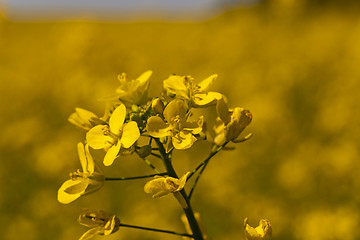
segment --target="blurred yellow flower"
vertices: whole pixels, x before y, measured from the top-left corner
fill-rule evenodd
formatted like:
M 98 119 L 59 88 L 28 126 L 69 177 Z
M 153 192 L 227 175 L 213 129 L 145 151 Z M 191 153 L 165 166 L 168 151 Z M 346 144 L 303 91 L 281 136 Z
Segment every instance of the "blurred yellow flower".
M 79 215 L 78 221 L 80 224 L 91 228 L 81 236 L 79 240 L 86 240 L 90 239 L 96 235 L 98 234 L 103 235 L 109 235 L 115 232 L 119 229 L 120 225 L 120 221 L 118 217 L 109 213 L 102 211 L 101 211 L 84 210 L 80 216 Z
M 272 228 L 269 221 L 265 219 L 261 219 L 259 222 L 259 226 L 258 226 L 255 228 L 251 227 L 248 223 L 248 219 L 246 218 L 245 218 L 244 223 L 245 231 L 245 235 L 247 240 L 266 240 L 271 238 L 272 232 Z
M 198 84 L 193 83 L 195 79 L 190 76 L 185 76 L 171 75 L 167 79 L 163 81 L 163 87 L 167 95 L 171 97 L 176 97 L 181 98 L 189 102 L 190 107 L 201 107 L 216 103 L 216 100 L 221 98 L 223 96 L 219 93 L 215 92 L 208 92 L 209 87 L 212 85 L 213 81 L 217 78 L 218 74 L 214 74 L 209 77 L 205 79 Z
M 158 198 L 166 195 L 171 193 L 175 193 L 181 191 L 184 187 L 187 180 L 187 178 L 190 173 L 191 172 L 188 172 L 185 174 L 179 179 L 171 177 L 157 176 L 154 177 L 154 179 L 146 183 L 144 187 L 144 191 L 149 194 L 152 194 L 153 199 L 154 198 Z
M 60 188 L 59 187 L 57 198 L 60 203 L 67 204 L 75 200 L 81 196 L 85 194 L 93 192 L 99 189 L 104 183 L 105 178 L 100 168 L 97 166 L 90 153 L 88 145 L 84 146 L 81 142 L 77 144 L 78 149 L 78 153 L 83 172 L 78 171 L 70 174 L 70 179 L 64 182 Z M 97 168 L 98 171 L 95 171 L 95 167 Z
M 75 108 L 75 113 L 73 113 L 69 116 L 68 121 L 81 129 L 86 131 L 90 130 L 93 126 L 92 122 L 91 124 L 91 119 L 98 119 L 99 117 L 93 113 L 87 110 L 80 108 Z
M 125 148 L 130 148 L 137 140 L 140 136 L 140 132 L 137 124 L 134 120 L 127 123 L 125 123 L 126 112 L 126 108 L 124 104 L 122 104 L 116 108 L 110 117 L 109 121 L 109 125 L 98 125 L 89 130 L 86 135 L 86 139 L 89 146 L 95 149 L 103 149 L 107 152 L 104 158 L 103 162 L 105 166 L 110 166 L 113 162 L 117 156 L 122 146 Z
M 217 101 L 216 110 L 217 108 L 218 117 L 214 126 L 214 130 L 216 135 L 214 139 L 215 144 L 220 146 L 229 141 L 235 142 L 242 141 L 236 139 L 244 129 L 245 127 L 249 125 L 252 120 L 252 115 L 250 111 L 242 108 L 238 107 L 230 111 L 223 97 Z
M 149 134 L 153 137 L 158 138 L 166 137 L 168 136 L 172 138 L 172 142 L 173 146 L 177 149 L 185 149 L 190 148 L 197 139 L 194 135 L 198 134 L 202 131 L 203 121 L 203 117 L 201 117 L 196 121 L 189 122 L 186 120 L 187 116 L 187 106 L 184 101 L 179 99 L 175 99 L 168 104 L 163 111 L 163 115 L 166 121 L 166 123 L 160 116 L 153 116 L 148 119 L 147 126 L 147 130 Z
M 125 73 L 123 73 L 117 77 L 120 82 L 120 85 L 116 90 L 117 97 L 124 102 L 131 105 L 133 104 L 140 105 L 144 104 L 146 101 L 149 84 L 149 80 L 153 72 L 149 70 L 140 75 L 137 79 L 133 80 L 128 80 L 128 79 Z

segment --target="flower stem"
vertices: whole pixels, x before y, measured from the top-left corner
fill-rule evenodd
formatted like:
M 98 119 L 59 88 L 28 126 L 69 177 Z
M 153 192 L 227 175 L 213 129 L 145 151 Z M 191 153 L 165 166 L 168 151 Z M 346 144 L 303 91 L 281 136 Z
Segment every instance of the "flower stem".
M 193 238 L 196 240 L 204 240 L 201 231 L 197 222 L 195 218 L 194 213 L 191 207 L 189 199 L 184 189 L 183 188 L 180 192 L 186 203 L 187 207 L 183 207 L 183 210 L 188 220 L 191 230 L 193 234 Z M 160 141 L 159 139 L 155 138 L 155 140 L 159 148 L 159 151 L 161 155 L 166 168 L 170 176 L 173 177 L 178 178 L 178 177 L 171 163 L 171 158 L 170 154 L 167 154 L 163 145 Z
M 184 233 L 180 233 L 173 231 L 159 229 L 144 227 L 139 226 L 131 225 L 120 223 L 119 227 L 125 227 L 138 229 L 150 231 L 166 233 L 171 234 L 182 236 L 193 238 L 194 238 L 194 236 L 189 234 Z
M 147 178 L 157 176 L 161 176 L 169 174 L 165 172 L 163 173 L 151 174 L 147 175 L 131 177 L 126 177 L 112 178 L 106 177 L 105 180 L 109 181 L 126 180 L 131 180 Z

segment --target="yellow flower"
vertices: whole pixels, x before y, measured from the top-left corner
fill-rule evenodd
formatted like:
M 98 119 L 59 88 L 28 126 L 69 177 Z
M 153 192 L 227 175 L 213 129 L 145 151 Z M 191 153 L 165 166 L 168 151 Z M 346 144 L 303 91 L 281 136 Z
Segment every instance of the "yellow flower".
M 114 215 L 107 213 L 103 211 L 98 211 L 84 210 L 82 214 L 79 216 L 78 221 L 80 224 L 91 228 L 81 236 L 79 240 L 87 240 L 92 238 L 93 237 L 98 234 L 103 235 L 109 235 L 115 232 L 119 229 L 120 225 L 120 221 L 119 218 Z
M 248 219 L 246 217 L 244 221 L 245 231 L 245 235 L 247 240 L 266 240 L 271 238 L 272 232 L 272 228 L 269 221 L 265 219 L 261 219 L 259 222 L 259 226 L 258 226 L 255 228 L 251 227 L 248 223 Z
M 81 142 L 77 144 L 78 149 L 78 153 L 83 172 L 78 171 L 70 174 L 70 179 L 64 182 L 58 191 L 58 201 L 64 204 L 67 204 L 75 200 L 81 196 L 95 191 L 99 189 L 103 185 L 104 181 L 104 176 L 100 168 L 98 168 L 89 151 L 88 145 L 84 146 Z M 94 170 L 96 166 L 98 172 Z
M 144 191 L 149 194 L 152 194 L 153 199 L 154 198 L 158 198 L 167 195 L 171 193 L 175 193 L 181 191 L 184 187 L 187 180 L 187 178 L 190 173 L 191 172 L 188 172 L 185 174 L 179 179 L 171 177 L 157 176 L 154 177 L 154 179 L 146 183 L 144 187 Z
M 205 79 L 198 84 L 194 84 L 194 79 L 190 76 L 184 76 L 172 75 L 163 82 L 163 87 L 165 91 L 168 96 L 181 98 L 189 102 L 190 106 L 195 107 L 201 107 L 209 105 L 215 103 L 217 99 L 219 99 L 223 96 L 219 93 L 215 92 L 208 92 L 209 87 L 212 85 L 213 81 L 217 78 L 217 74 L 214 74 L 209 77 Z
M 92 119 L 98 119 L 98 116 L 97 116 L 93 113 L 87 110 L 80 108 L 75 108 L 75 113 L 73 113 L 69 116 L 68 121 L 81 129 L 85 130 L 86 131 L 90 130 L 93 126 L 91 122 Z
M 179 99 L 175 99 L 168 104 L 164 110 L 163 115 L 166 121 L 166 123 L 160 116 L 153 116 L 148 119 L 147 126 L 147 130 L 149 134 L 153 137 L 158 138 L 166 137 L 168 136 L 172 138 L 172 142 L 173 146 L 177 149 L 185 149 L 190 148 L 197 139 L 194 135 L 198 134 L 202 131 L 203 121 L 203 117 L 200 117 L 199 120 L 190 122 L 186 121 L 187 116 L 187 106 L 184 101 Z
M 126 108 L 124 104 L 122 104 L 116 108 L 110 117 L 108 125 L 98 125 L 89 130 L 86 135 L 86 139 L 90 147 L 97 149 L 105 149 L 107 152 L 104 158 L 103 162 L 105 166 L 111 166 L 117 155 L 122 147 L 126 148 L 130 148 L 137 140 L 140 136 L 140 132 L 137 124 L 134 120 L 127 123 L 125 123 L 126 112 Z
M 120 74 L 118 78 L 120 82 L 120 86 L 117 88 L 116 93 L 119 99 L 128 104 L 133 105 L 131 104 L 141 105 L 145 103 L 146 101 L 149 84 L 149 79 L 152 75 L 152 71 L 146 71 L 137 78 L 138 79 L 132 80 L 128 80 L 128 79 L 125 73 Z
M 220 98 L 222 99 L 218 100 L 216 108 L 217 108 L 218 117 L 214 126 L 214 131 L 215 129 L 216 136 L 214 140 L 215 144 L 219 145 L 223 145 L 224 143 L 229 141 L 236 142 L 243 141 L 236 139 L 244 129 L 245 127 L 249 125 L 252 120 L 252 115 L 250 111 L 242 108 L 238 107 L 232 110 L 229 110 L 227 105 L 224 100 L 224 98 Z

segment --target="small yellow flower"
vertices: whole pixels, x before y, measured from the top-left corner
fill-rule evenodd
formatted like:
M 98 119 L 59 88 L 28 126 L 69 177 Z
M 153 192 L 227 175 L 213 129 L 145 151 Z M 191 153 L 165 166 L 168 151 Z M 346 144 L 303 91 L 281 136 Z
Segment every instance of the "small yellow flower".
M 209 87 L 212 85 L 213 81 L 217 78 L 218 74 L 214 74 L 209 77 L 205 79 L 198 84 L 194 84 L 194 79 L 190 76 L 184 76 L 172 75 L 163 82 L 163 87 L 165 91 L 168 96 L 181 98 L 189 102 L 190 106 L 195 107 L 201 107 L 216 103 L 216 100 L 221 98 L 223 96 L 219 93 L 215 92 L 208 92 Z
M 91 122 L 92 119 L 98 119 L 99 117 L 93 113 L 87 110 L 80 108 L 75 108 L 75 113 L 73 113 L 69 116 L 68 121 L 81 129 L 86 131 L 90 130 L 93 126 Z
M 172 138 L 172 142 L 173 146 L 177 149 L 185 149 L 190 148 L 197 139 L 194 135 L 198 134 L 202 131 L 203 121 L 203 117 L 200 117 L 199 120 L 190 122 L 186 121 L 187 107 L 186 103 L 182 100 L 178 99 L 175 99 L 168 104 L 165 108 L 163 113 L 166 123 L 162 118 L 158 116 L 153 116 L 148 119 L 147 126 L 147 130 L 149 134 L 153 137 L 158 138 L 166 137 L 168 136 Z
M 119 78 L 120 84 L 116 91 L 118 98 L 127 104 L 131 105 L 133 104 L 137 105 L 141 105 L 145 103 L 146 101 L 149 84 L 149 80 L 152 74 L 152 71 L 146 71 L 137 78 L 138 79 L 132 80 L 128 80 L 128 79 L 125 73 L 123 73 L 117 77 Z
M 234 142 L 238 142 L 242 140 L 237 140 L 237 138 L 244 129 L 245 127 L 249 125 L 252 120 L 252 115 L 250 111 L 242 108 L 238 107 L 232 110 L 229 109 L 223 98 L 219 99 L 216 107 L 217 109 L 218 117 L 214 126 L 214 131 L 215 129 L 216 136 L 214 140 L 215 144 L 222 145 L 226 142 L 230 141 Z
M 190 173 L 191 172 L 188 172 L 185 174 L 179 179 L 171 177 L 157 176 L 154 177 L 154 179 L 146 183 L 144 187 L 144 191 L 149 194 L 152 194 L 153 199 L 154 198 L 158 198 L 167 195 L 171 193 L 175 193 L 181 191 L 184 187 L 187 180 L 187 178 Z
M 267 240 L 271 238 L 272 232 L 272 228 L 269 221 L 265 219 L 261 219 L 259 222 L 259 226 L 258 226 L 255 228 L 251 227 L 248 223 L 248 219 L 246 218 L 245 217 L 244 223 L 245 231 L 245 235 L 247 240 Z
M 102 187 L 104 183 L 104 176 L 100 168 L 98 168 L 89 151 L 88 145 L 83 145 L 82 143 L 78 143 L 78 153 L 83 172 L 78 171 L 70 174 L 70 179 L 64 182 L 58 191 L 58 195 L 57 198 L 60 203 L 67 204 L 75 200 L 81 196 L 95 191 Z M 96 167 L 98 171 L 95 171 L 95 167 Z
M 84 210 L 80 216 L 79 215 L 78 221 L 80 224 L 91 228 L 81 236 L 79 240 L 86 240 L 90 239 L 96 235 L 98 234 L 103 235 L 109 235 L 115 232 L 119 229 L 120 225 L 120 221 L 118 217 L 109 213 L 103 212 L 105 211 L 100 211 Z
M 125 123 L 126 112 L 126 108 L 124 104 L 122 104 L 116 108 L 110 117 L 108 125 L 98 125 L 89 130 L 86 135 L 86 139 L 90 147 L 97 149 L 103 149 L 107 152 L 104 158 L 103 162 L 105 166 L 110 166 L 113 162 L 117 156 L 121 148 L 122 147 L 126 148 L 130 148 L 137 140 L 140 136 L 140 132 L 137 124 L 134 120 L 127 123 Z

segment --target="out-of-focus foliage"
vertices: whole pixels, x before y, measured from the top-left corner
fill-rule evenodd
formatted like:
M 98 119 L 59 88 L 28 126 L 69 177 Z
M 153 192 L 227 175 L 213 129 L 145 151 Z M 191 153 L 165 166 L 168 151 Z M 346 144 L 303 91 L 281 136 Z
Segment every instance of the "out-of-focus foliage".
M 43 23 L 37 22 L 12 22 L 0 16 L 0 81 L 1 131 L 0 148 L 2 164 L 0 171 L 0 202 L 2 238 L 7 240 L 76 239 L 86 230 L 75 223 L 81 207 L 85 207 L 113 212 L 125 223 L 184 231 L 180 218 L 181 213 L 174 200 L 167 198 L 154 200 L 143 192 L 144 180 L 126 182 L 108 182 L 97 192 L 66 206 L 59 204 L 56 199 L 57 190 L 70 171 L 80 168 L 76 146 L 85 136 L 66 121 L 76 107 L 86 108 L 101 117 L 104 104 L 96 100 L 113 92 L 118 86 L 117 75 L 123 71 L 134 78 L 147 69 L 153 69 L 149 95 L 158 94 L 163 80 L 173 73 L 193 76 L 197 79 L 203 79 L 213 72 L 220 75 L 212 88 L 227 95 L 230 103 L 250 109 L 254 115 L 249 130 L 255 136 L 245 143 L 237 145 L 235 151 L 223 152 L 214 158 L 208 167 L 195 193 L 193 207 L 200 212 L 209 235 L 218 240 L 244 239 L 243 219 L 248 216 L 250 223 L 255 225 L 259 218 L 270 219 L 275 239 L 360 239 L 360 231 L 358 227 L 360 193 L 359 163 L 360 81 L 360 15 L 355 11 L 325 5 L 314 9 L 298 1 L 288 4 L 283 1 L 275 1 L 271 4 L 232 10 L 208 21 L 192 23 L 140 22 L 119 23 L 80 21 Z M 137 158 L 125 157 L 114 162 L 112 170 L 104 168 L 105 176 L 114 177 L 148 173 L 148 168 Z M 194 143 L 207 151 L 175 152 L 178 168 L 186 170 L 196 166 L 209 149 L 208 143 Z M 119 228 L 118 232 L 103 239 L 170 239 L 167 235 Z M 103 155 L 94 153 L 94 159 L 101 163 Z

